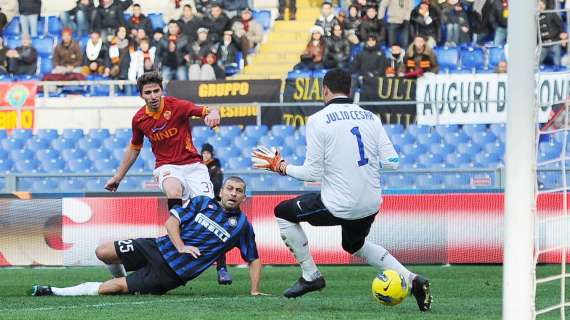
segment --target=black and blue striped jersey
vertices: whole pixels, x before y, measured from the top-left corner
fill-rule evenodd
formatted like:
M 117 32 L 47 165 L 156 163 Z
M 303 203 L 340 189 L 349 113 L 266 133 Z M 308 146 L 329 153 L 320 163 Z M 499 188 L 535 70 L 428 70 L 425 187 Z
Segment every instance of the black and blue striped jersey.
M 180 221 L 180 234 L 185 245 L 197 247 L 200 251 L 201 255 L 197 258 L 185 253 L 179 253 L 167 235 L 156 239 L 157 245 L 163 257 L 168 264 L 184 281 L 188 281 L 196 277 L 213 264 L 220 255 L 235 247 L 239 248 L 242 257 L 245 261 L 250 262 L 258 258 L 258 254 L 255 241 L 255 235 L 252 226 L 247 219 L 245 214 L 240 211 L 226 211 L 214 200 L 205 196 L 197 196 L 184 208 L 180 207 L 171 209 L 170 213 Z

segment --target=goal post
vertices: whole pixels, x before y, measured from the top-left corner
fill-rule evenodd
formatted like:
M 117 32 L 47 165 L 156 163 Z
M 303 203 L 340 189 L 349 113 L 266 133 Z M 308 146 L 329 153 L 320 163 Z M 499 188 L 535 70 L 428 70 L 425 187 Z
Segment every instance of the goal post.
M 534 220 L 536 205 L 536 125 L 535 95 L 536 47 L 536 12 L 537 0 L 517 0 L 509 2 L 508 37 L 508 63 L 507 106 L 508 104 L 505 160 L 506 164 L 504 234 L 503 291 L 503 309 L 502 314 L 504 320 L 534 320 Z

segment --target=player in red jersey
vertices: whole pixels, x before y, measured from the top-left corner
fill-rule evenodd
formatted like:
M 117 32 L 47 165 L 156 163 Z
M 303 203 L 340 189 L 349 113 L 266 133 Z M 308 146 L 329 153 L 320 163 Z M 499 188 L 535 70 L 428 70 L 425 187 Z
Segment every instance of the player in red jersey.
M 137 111 L 132 120 L 132 137 L 130 146 L 127 150 L 120 166 L 114 176 L 106 184 L 104 188 L 112 192 L 116 191 L 121 181 L 137 158 L 143 145 L 143 141 L 145 136 L 150 140 L 152 149 L 156 159 L 153 175 L 168 199 L 168 209 L 198 196 L 207 196 L 214 199 L 213 186 L 207 168 L 202 162 L 201 156 L 193 145 L 189 117 L 202 117 L 206 125 L 213 128 L 220 124 L 219 110 L 196 105 L 192 102 L 163 95 L 162 78 L 158 72 L 147 72 L 137 79 L 137 84 L 141 98 L 145 101 L 145 105 Z M 231 278 L 224 267 L 224 273 L 218 275 L 218 281 L 222 284 L 231 284 Z M 116 275 L 121 276 L 124 271 L 121 266 L 110 266 L 110 271 Z

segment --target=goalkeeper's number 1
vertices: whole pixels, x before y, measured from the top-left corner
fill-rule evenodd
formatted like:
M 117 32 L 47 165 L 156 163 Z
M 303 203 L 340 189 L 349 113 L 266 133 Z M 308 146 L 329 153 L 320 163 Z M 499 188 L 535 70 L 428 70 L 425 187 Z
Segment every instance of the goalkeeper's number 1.
M 369 159 L 365 157 L 365 154 L 364 145 L 362 141 L 362 137 L 358 126 L 356 126 L 351 129 L 351 133 L 356 136 L 357 143 L 359 151 L 360 159 L 361 160 L 357 161 L 358 166 L 362 166 L 368 164 Z

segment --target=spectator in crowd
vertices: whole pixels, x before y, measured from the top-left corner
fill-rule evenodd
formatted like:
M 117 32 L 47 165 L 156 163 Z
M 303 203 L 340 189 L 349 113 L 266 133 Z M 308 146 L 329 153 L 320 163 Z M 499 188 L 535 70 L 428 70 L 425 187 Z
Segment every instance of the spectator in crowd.
M 555 66 L 559 66 L 561 64 L 562 50 L 562 44 L 554 44 L 562 40 L 567 42 L 568 34 L 564 30 L 562 19 L 557 13 L 545 13 L 542 11 L 546 10 L 546 0 L 538 0 L 539 19 L 538 24 L 541 41 L 543 45 L 540 55 L 540 64 L 544 63 L 548 56 L 552 56 L 552 61 Z
M 388 63 L 388 62 L 382 50 L 378 50 L 377 35 L 373 34 L 369 34 L 366 40 L 364 48 L 355 58 L 352 62 L 351 71 L 354 76 L 358 77 L 360 83 L 366 78 L 372 78 L 384 76 Z
M 508 65 L 506 61 L 502 60 L 504 61 L 500 61 L 495 68 L 494 73 L 502 74 L 506 74 L 508 69 Z
M 360 26 L 359 35 L 361 41 L 367 41 L 370 34 L 374 34 L 377 39 L 378 44 L 383 45 L 385 37 L 384 28 L 384 24 L 383 20 L 379 19 L 377 15 L 377 10 L 375 6 L 369 6 L 366 10 L 366 15 L 362 18 L 362 22 Z
M 20 20 L 21 31 L 22 35 L 27 35 L 33 37 L 37 37 L 38 25 L 38 20 L 41 10 L 42 0 L 18 0 Z
M 133 4 L 132 0 L 117 1 L 111 0 L 101 0 L 100 3 L 95 12 L 92 29 L 99 32 L 104 41 L 108 41 L 115 33 L 119 26 L 125 26 L 125 21 L 123 12 Z
M 370 1 L 370 3 L 366 0 L 356 0 L 352 2 L 352 5 L 355 6 L 358 12 L 358 14 L 360 17 L 364 17 L 366 15 L 366 11 L 369 6 L 376 6 L 376 2 L 374 1 Z
M 489 23 L 492 30 L 490 31 L 494 32 L 494 45 L 505 45 L 507 38 L 507 28 L 509 13 L 509 5 L 508 0 L 489 0 L 490 2 Z
M 3 31 L 8 22 L 8 20 L 6 15 L 3 11 L 2 13 L 2 9 L 0 7 L 0 35 L 3 34 Z
M 129 30 L 142 29 L 144 30 L 146 35 L 152 34 L 152 26 L 151 22 L 142 12 L 140 4 L 136 3 L 132 6 L 133 16 L 128 20 L 126 25 Z
M 6 56 L 10 59 L 8 60 L 9 68 L 9 72 L 18 75 L 32 75 L 36 74 L 37 68 L 37 53 L 36 49 L 32 46 L 32 42 L 30 36 L 26 34 L 22 34 L 22 43 L 19 47 L 7 51 Z
M 209 38 L 212 43 L 216 43 L 220 41 L 223 35 L 223 31 L 230 29 L 230 20 L 227 16 L 223 11 L 221 5 L 218 3 L 212 3 L 209 14 L 204 20 L 204 24 L 206 29 L 208 29 Z
M 235 17 L 242 11 L 247 8 L 249 8 L 248 4 L 248 0 L 222 0 L 223 7 L 226 14 L 230 19 Z
M 462 3 L 465 5 L 465 10 L 467 14 L 469 25 L 469 31 L 472 43 L 476 44 L 482 39 L 483 39 L 488 32 L 487 28 L 486 23 L 484 23 L 482 15 L 486 0 L 467 0 Z
M 130 51 L 131 49 L 129 41 L 127 37 L 127 28 L 124 26 L 120 26 L 117 30 L 115 36 L 109 44 L 107 60 L 104 75 L 117 80 L 124 80 L 128 79 L 128 75 L 130 62 Z
M 164 49 L 159 49 L 160 53 L 161 69 L 162 75 L 165 81 L 174 79 L 179 80 L 187 80 L 187 72 L 188 70 L 184 56 L 187 47 L 189 43 L 186 36 L 181 33 L 178 23 L 172 19 L 168 25 L 168 33 L 165 38 Z
M 136 33 L 133 38 L 131 38 L 132 45 L 135 51 L 139 47 L 141 40 L 148 37 L 145 30 L 141 28 L 139 29 L 133 29 L 136 30 Z
M 407 50 L 400 72 L 404 74 L 407 77 L 420 77 L 425 73 L 438 73 L 439 69 L 437 58 L 434 52 L 427 43 L 425 38 L 421 36 L 416 36 L 413 42 Z
M 71 28 L 72 31 L 76 32 L 79 37 L 89 34 L 90 27 L 93 21 L 93 16 L 95 11 L 93 0 L 78 0 L 75 7 L 70 10 L 63 12 L 60 17 L 64 27 Z
M 8 58 L 7 54 L 8 50 L 9 49 L 4 46 L 4 40 L 3 36 L 0 35 L 0 74 L 7 74 L 8 72 Z
M 216 65 L 216 60 L 215 49 L 212 42 L 209 40 L 208 33 L 208 29 L 204 28 L 201 28 L 197 30 L 198 35 L 198 39 L 187 48 L 187 52 L 184 57 L 189 66 L 189 80 L 215 80 L 216 78 L 213 65 Z
M 277 18 L 276 17 L 276 21 L 281 21 L 285 19 L 285 9 L 288 3 L 289 16 L 289 20 L 293 21 L 296 20 L 296 13 L 297 9 L 296 4 L 296 0 L 278 0 L 278 10 L 279 14 Z
M 345 21 L 343 25 L 343 29 L 347 37 L 351 44 L 355 45 L 360 42 L 359 37 L 359 33 L 361 21 L 360 15 L 358 10 L 355 5 L 350 5 L 348 12 L 348 16 Z
M 53 59 L 53 68 L 52 73 L 58 74 L 79 73 L 81 72 L 83 60 L 83 55 L 79 43 L 72 38 L 72 30 L 69 28 L 65 28 L 62 32 L 62 41 L 57 44 L 54 50 Z
M 332 33 L 332 29 L 333 25 L 338 24 L 336 17 L 333 11 L 332 4 L 329 2 L 324 2 L 321 6 L 321 14 L 319 18 L 315 21 L 315 25 L 322 27 L 324 31 L 325 38 L 330 37 Z
M 250 49 L 255 47 L 262 41 L 263 37 L 263 31 L 262 27 L 258 22 L 253 19 L 252 12 L 248 7 L 241 12 L 241 16 L 239 20 L 235 21 L 232 27 L 233 34 L 240 46 L 243 54 L 245 66 L 248 64 L 248 54 Z
M 130 64 L 128 70 L 128 79 L 132 81 L 137 81 L 138 77 L 149 71 L 157 70 L 156 62 L 156 48 L 150 46 L 150 41 L 147 37 L 141 40 L 139 47 L 136 51 L 130 53 Z
M 214 192 L 215 198 L 218 202 L 220 199 L 220 192 L 223 181 L 223 170 L 219 159 L 214 157 L 214 149 L 212 145 L 208 143 L 204 143 L 202 147 L 201 152 L 203 164 L 207 166 L 209 172 L 211 183 L 212 181 Z
M 321 69 L 323 66 L 323 58 L 326 44 L 324 38 L 324 31 L 322 27 L 318 26 L 313 26 L 310 30 L 311 37 L 305 48 L 304 52 L 301 54 L 300 59 L 301 61 L 293 68 L 296 70 L 308 69 L 309 70 Z
M 398 43 L 392 43 L 389 53 L 387 57 L 388 65 L 386 69 L 386 77 L 396 77 L 394 76 L 404 77 L 404 73 L 401 71 L 405 55 L 401 47 Z
M 157 51 L 155 55 L 160 56 L 161 54 L 161 50 L 165 49 L 167 45 L 167 41 L 164 37 L 164 33 L 162 29 L 157 29 L 153 32 L 152 39 L 150 39 L 150 43 L 151 47 L 155 47 Z
M 344 36 L 342 28 L 339 24 L 334 24 L 332 31 L 332 36 L 326 40 L 327 44 L 325 51 L 324 66 L 326 69 L 339 68 L 348 69 L 350 63 L 351 45 L 348 39 Z
M 208 0 L 195 0 L 195 3 L 197 14 L 203 18 L 207 16 L 208 12 L 209 9 L 212 3 L 212 1 Z
M 185 5 L 183 11 L 182 17 L 178 21 L 181 28 L 183 34 L 187 37 L 189 42 L 194 42 L 197 38 L 197 31 L 203 24 L 203 20 L 199 17 L 194 15 L 191 5 Z
M 92 74 L 96 74 L 103 75 L 105 70 L 105 62 L 107 61 L 108 53 L 108 48 L 101 38 L 100 33 L 96 31 L 92 31 L 90 35 L 90 39 L 87 43 L 83 57 L 83 67 L 81 73 L 86 76 Z
M 469 41 L 469 23 L 467 13 L 466 13 L 460 0 L 447 0 L 447 5 L 442 9 L 443 22 L 446 32 L 446 46 L 455 46 Z
M 432 48 L 436 45 L 440 38 L 441 22 L 438 8 L 430 3 L 429 0 L 424 0 L 411 12 L 411 25 L 412 35 L 415 39 L 418 36 L 424 37 L 427 41 L 429 47 Z
M 216 79 L 221 79 L 225 78 L 225 70 L 229 67 L 234 68 L 238 67 L 237 57 L 238 49 L 233 40 L 233 32 L 230 30 L 226 30 L 222 40 L 219 44 L 216 52 L 217 60 L 217 64 L 222 73 L 216 73 Z
M 414 0 L 382 0 L 379 7 L 379 19 L 382 20 L 388 11 L 387 24 L 387 33 L 389 46 L 397 42 L 407 48 L 409 41 L 409 24 L 411 12 L 414 6 Z

